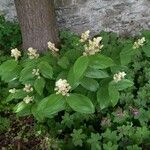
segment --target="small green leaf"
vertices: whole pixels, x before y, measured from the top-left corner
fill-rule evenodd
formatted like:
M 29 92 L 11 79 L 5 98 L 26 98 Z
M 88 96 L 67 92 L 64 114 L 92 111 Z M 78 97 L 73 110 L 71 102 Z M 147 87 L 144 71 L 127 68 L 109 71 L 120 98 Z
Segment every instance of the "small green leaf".
M 43 94 L 43 90 L 45 86 L 45 82 L 44 78 L 41 77 L 40 79 L 36 79 L 34 85 L 34 87 L 38 94 L 41 95 Z
M 87 56 L 82 56 L 78 58 L 75 63 L 73 67 L 74 76 L 76 79 L 80 79 L 82 77 L 88 66 L 88 61 L 89 63 L 88 58 Z
M 115 84 L 116 88 L 120 91 L 128 88 L 133 86 L 135 84 L 133 82 L 127 79 L 122 79 L 122 80 L 116 83 L 112 83 Z
M 28 66 L 26 67 L 22 70 L 20 74 L 20 78 L 19 81 L 25 84 L 27 81 L 35 79 L 34 78 L 34 74 L 33 76 L 32 72 L 34 68 L 33 66 Z
M 76 88 L 80 83 L 79 84 L 79 80 L 76 79 L 73 71 L 73 68 L 70 68 L 67 78 L 68 83 L 69 83 L 72 88 L 71 87 L 72 90 Z
M 50 117 L 54 114 L 65 109 L 65 102 L 62 95 L 59 95 L 53 94 L 47 97 L 42 100 L 41 101 L 38 105 L 37 111 L 41 117 L 43 114 L 43 117 Z
M 14 108 L 14 112 L 17 113 L 18 113 L 24 109 L 27 105 L 26 103 L 22 101 L 23 102 L 18 103 Z
M 18 90 L 13 94 L 14 93 L 9 94 L 9 95 L 6 100 L 6 102 L 9 102 L 14 99 L 22 99 L 28 94 L 24 91 L 22 90 Z
M 114 63 L 112 59 L 108 57 L 103 55 L 98 54 L 96 55 L 90 56 L 90 65 L 92 68 L 99 69 L 104 69 L 110 67 L 114 65 Z
M 67 69 L 69 65 L 69 61 L 67 57 L 62 57 L 62 58 L 58 60 L 58 65 L 64 69 Z
M 130 44 L 128 45 L 124 48 L 122 50 L 120 54 L 121 65 L 126 65 L 130 63 L 132 59 L 132 58 L 136 53 L 137 50 L 132 48 L 132 45 Z
M 94 92 L 98 89 L 99 85 L 97 81 L 93 79 L 89 78 L 83 78 L 81 81 L 81 85 L 86 89 L 91 91 Z
M 39 68 L 42 75 L 46 78 L 52 78 L 53 76 L 53 67 L 52 69 L 51 64 L 50 66 L 47 62 L 43 61 L 38 65 L 38 69 Z
M 108 88 L 108 84 L 110 81 L 110 79 L 105 79 L 100 83 L 100 87 L 98 91 L 97 92 L 97 100 L 99 104 L 101 109 L 107 108 L 110 104 L 110 101 Z
M 113 107 L 118 103 L 119 97 L 120 96 L 118 91 L 116 87 L 112 84 L 111 83 L 110 81 L 108 89 L 109 93 L 110 100 L 113 106 Z
M 83 95 L 79 94 L 70 94 L 67 98 L 66 96 L 66 100 L 70 107 L 75 111 L 82 113 L 91 114 L 89 113 L 94 113 L 95 111 L 95 110 L 94 106 L 89 98 Z
M 105 78 L 109 77 L 108 73 L 104 71 L 92 68 L 91 68 L 87 69 L 87 70 L 85 74 L 86 77 L 93 78 L 102 79 L 100 78 Z

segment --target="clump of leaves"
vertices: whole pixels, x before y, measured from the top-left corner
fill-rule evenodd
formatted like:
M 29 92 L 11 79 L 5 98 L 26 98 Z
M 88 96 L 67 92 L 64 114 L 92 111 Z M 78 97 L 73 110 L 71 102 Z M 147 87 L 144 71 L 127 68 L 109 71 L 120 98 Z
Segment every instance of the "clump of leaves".
M 20 45 L 22 41 L 21 38 L 21 34 L 19 26 L 17 22 L 11 22 L 4 19 L 6 18 L 2 15 L 0 15 L 0 50 L 2 50 L 6 52 L 7 50 L 7 53 L 10 49 L 15 48 L 15 47 Z

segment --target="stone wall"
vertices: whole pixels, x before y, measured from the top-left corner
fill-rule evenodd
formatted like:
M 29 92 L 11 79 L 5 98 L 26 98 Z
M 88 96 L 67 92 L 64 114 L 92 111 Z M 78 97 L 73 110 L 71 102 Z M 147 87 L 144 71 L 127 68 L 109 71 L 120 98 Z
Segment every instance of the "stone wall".
M 55 4 L 58 24 L 59 28 L 67 28 L 73 31 L 80 33 L 88 29 L 92 31 L 92 33 L 96 33 L 102 30 L 111 31 L 112 31 L 123 34 L 134 34 L 141 30 L 142 29 L 150 29 L 150 0 L 55 0 Z M 6 15 L 7 18 L 10 19 L 15 18 L 16 15 L 13 0 L 0 0 L 0 10 L 3 10 Z

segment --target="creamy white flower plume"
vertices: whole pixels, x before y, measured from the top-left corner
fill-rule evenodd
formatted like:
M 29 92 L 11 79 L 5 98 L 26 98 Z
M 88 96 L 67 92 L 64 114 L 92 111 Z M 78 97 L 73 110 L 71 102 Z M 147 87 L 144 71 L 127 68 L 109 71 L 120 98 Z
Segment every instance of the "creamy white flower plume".
M 28 93 L 33 91 L 33 89 L 31 85 L 32 84 L 25 84 L 25 86 L 23 90 L 24 91 Z
M 21 52 L 16 48 L 14 49 L 12 49 L 11 52 L 11 57 L 14 57 L 16 61 L 17 61 L 20 56 L 21 58 Z
M 53 52 L 58 52 L 59 50 L 59 49 L 55 47 L 55 44 L 49 41 L 47 44 L 48 44 L 48 48 Z
M 28 94 L 23 100 L 26 104 L 28 104 L 33 101 L 34 98 L 29 96 Z
M 126 74 L 125 72 L 121 72 L 114 74 L 113 78 L 115 82 L 118 82 L 125 78 Z
M 38 54 L 36 49 L 33 49 L 31 46 L 28 50 L 28 51 L 27 55 L 28 53 L 29 59 L 32 59 L 40 57 L 39 56 L 39 54 Z
M 15 94 L 17 90 L 14 88 L 12 89 L 11 90 L 10 88 L 9 93 Z
M 70 91 L 71 87 L 67 81 L 68 80 L 63 79 L 65 80 L 61 79 L 59 79 L 55 84 L 55 89 L 54 89 L 56 92 L 56 94 L 62 94 L 64 96 L 69 96 L 69 93 L 68 92 Z
M 138 49 L 138 48 L 143 46 L 145 41 L 146 41 L 145 38 L 145 37 L 140 38 L 142 39 L 138 39 L 135 43 L 134 41 L 133 49 Z
M 93 38 L 93 40 L 89 40 L 89 44 L 84 46 L 85 47 L 85 51 L 83 53 L 84 56 L 91 55 L 93 55 L 97 53 L 98 52 L 100 52 L 103 47 L 103 45 L 100 45 L 100 43 L 102 39 L 102 37 L 96 37 L 98 38 Z
M 88 37 L 89 38 L 90 31 L 88 29 L 87 31 L 81 34 L 81 37 L 80 42 L 84 42 L 87 41 Z
M 39 71 L 41 70 L 38 69 L 33 69 L 32 72 L 33 75 L 38 77 L 39 80 L 41 78 L 40 75 Z

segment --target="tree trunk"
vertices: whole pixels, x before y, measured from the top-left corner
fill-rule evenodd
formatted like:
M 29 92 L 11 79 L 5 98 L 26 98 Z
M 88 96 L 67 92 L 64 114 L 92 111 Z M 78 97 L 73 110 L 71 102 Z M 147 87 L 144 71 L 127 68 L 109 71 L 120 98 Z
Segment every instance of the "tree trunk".
M 23 42 L 23 49 L 25 50 L 29 48 L 30 47 L 32 47 L 36 49 L 41 52 L 47 49 L 47 42 L 50 41 L 56 44 L 57 45 L 59 41 L 58 36 L 58 31 L 56 26 L 56 22 L 54 4 L 54 0 L 15 0 L 15 4 L 18 18 L 21 29 Z

